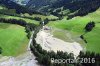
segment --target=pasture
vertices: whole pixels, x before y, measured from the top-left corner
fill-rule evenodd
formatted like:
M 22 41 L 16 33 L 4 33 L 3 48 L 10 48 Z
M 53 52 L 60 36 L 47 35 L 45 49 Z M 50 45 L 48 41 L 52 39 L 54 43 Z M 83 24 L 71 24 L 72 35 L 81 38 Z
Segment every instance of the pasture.
M 28 41 L 29 41 L 26 36 L 25 29 L 24 27 L 17 25 L 2 23 L 0 23 L 0 46 L 2 49 L 2 55 L 11 56 L 16 56 L 22 53 L 26 52 L 27 48 Z
M 85 31 L 84 28 L 88 22 L 93 21 L 97 24 L 96 25 L 91 32 L 86 33 L 84 36 L 88 43 L 86 44 L 85 45 L 85 46 L 88 52 L 89 51 L 99 53 L 100 53 L 100 9 L 98 9 L 98 10 L 92 13 L 89 13 L 88 15 L 81 17 L 78 16 L 73 18 L 69 20 L 65 19 L 67 18 L 65 16 L 64 19 L 57 21 L 52 21 L 47 24 L 49 26 L 53 28 L 53 29 L 57 29 L 56 28 L 69 31 L 72 35 L 74 37 L 80 37 L 80 35 L 84 34 Z M 62 37 L 60 36 L 65 34 L 60 33 L 62 34 L 57 36 L 59 37 L 58 38 L 62 39 L 63 36 Z M 82 42 L 81 42 L 82 44 L 84 43 Z

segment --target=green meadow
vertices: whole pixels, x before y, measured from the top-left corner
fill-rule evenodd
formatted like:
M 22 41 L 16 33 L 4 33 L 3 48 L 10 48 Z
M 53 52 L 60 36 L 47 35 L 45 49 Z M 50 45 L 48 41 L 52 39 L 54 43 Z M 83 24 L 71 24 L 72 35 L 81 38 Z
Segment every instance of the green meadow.
M 84 28 L 88 22 L 93 21 L 97 24 L 96 25 L 91 32 L 86 33 L 84 36 L 88 43 L 86 44 L 85 45 L 85 46 L 88 52 L 89 51 L 99 53 L 100 53 L 100 22 L 99 24 L 100 20 L 100 9 L 98 9 L 98 10 L 92 13 L 90 13 L 87 15 L 82 17 L 78 16 L 73 18 L 69 20 L 67 20 L 67 17 L 64 17 L 64 19 L 56 21 L 52 21 L 47 24 L 49 26 L 53 27 L 53 29 L 59 28 L 60 29 L 68 31 L 72 34 L 73 37 L 78 37 L 83 34 L 84 34 L 85 31 Z M 60 33 L 61 35 L 58 34 L 58 35 L 55 36 L 63 40 L 62 38 L 63 36 L 65 34 Z M 81 42 L 79 43 L 83 44 L 85 43 Z M 62 34 L 62 37 L 61 36 Z
M 37 25 L 39 24 L 39 21 L 31 20 L 33 19 L 24 18 L 13 16 L 6 15 L 0 14 L 0 18 L 11 19 L 15 19 L 19 20 L 20 19 L 24 20 L 28 23 L 33 23 Z
M 29 40 L 26 35 L 27 35 L 25 32 L 25 28 L 21 26 L 12 24 L 4 23 L 0 23 L 0 48 L 2 48 L 2 55 L 7 56 L 18 56 L 18 55 L 27 51 L 27 48 Z M 5 15 L 2 13 L 7 11 L 7 8 L 5 8 L 2 6 L 0 6 L 0 9 L 5 11 L 1 11 L 0 16 L 0 18 L 11 19 L 15 19 L 20 20 L 20 19 L 24 20 L 28 23 L 34 23 L 35 25 L 39 25 L 39 21 L 34 20 L 26 18 L 15 16 Z M 54 18 L 58 18 L 52 15 L 48 16 L 47 16 L 36 14 L 30 15 L 26 13 L 27 14 L 18 14 L 20 15 L 28 17 L 33 17 L 31 18 L 37 17 L 41 18 L 43 20 L 46 18 L 53 19 Z M 14 13 L 15 14 L 16 14 L 15 10 Z M 12 9 L 11 11 L 13 11 Z M 9 15 L 9 12 L 8 13 Z
M 29 41 L 26 36 L 25 29 L 24 27 L 17 25 L 2 23 L 0 23 L 0 46 L 2 49 L 2 55 L 11 56 L 16 56 L 22 53 L 26 52 L 27 48 L 28 41 Z

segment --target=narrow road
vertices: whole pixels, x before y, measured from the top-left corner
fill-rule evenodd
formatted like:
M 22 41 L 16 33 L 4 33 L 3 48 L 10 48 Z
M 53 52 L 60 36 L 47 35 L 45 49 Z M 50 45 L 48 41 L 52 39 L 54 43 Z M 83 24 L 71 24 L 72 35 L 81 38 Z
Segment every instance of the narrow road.
M 34 31 L 32 31 L 32 34 L 29 41 L 27 50 L 30 51 L 30 46 L 32 43 L 32 42 Z

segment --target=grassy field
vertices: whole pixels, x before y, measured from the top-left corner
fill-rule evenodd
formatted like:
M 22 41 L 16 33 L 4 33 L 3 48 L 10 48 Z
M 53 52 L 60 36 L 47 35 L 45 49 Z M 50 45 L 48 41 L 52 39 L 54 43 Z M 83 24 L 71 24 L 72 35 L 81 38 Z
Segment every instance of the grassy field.
M 11 56 L 16 56 L 26 51 L 27 49 L 27 45 L 29 40 L 27 39 L 26 34 L 24 29 L 25 28 L 18 25 L 8 24 L 4 23 L 0 23 L 0 46 L 2 49 L 2 55 Z
M 74 40 L 74 39 L 71 34 L 72 33 L 68 33 L 70 32 L 65 30 L 54 28 L 56 29 L 52 29 L 52 32 L 50 33 L 52 33 L 54 37 L 61 39 L 67 42 L 73 42 Z
M 100 22 L 100 10 L 99 8 L 96 12 L 90 13 L 87 15 L 83 17 L 78 17 L 80 16 L 76 17 L 72 18 L 74 19 L 66 20 L 66 17 L 62 20 L 51 22 L 49 22 L 48 26 L 50 26 L 54 28 L 57 28 L 69 31 L 73 36 L 78 36 L 78 37 L 84 33 L 84 28 L 87 23 L 91 21 L 95 21 L 96 25 L 96 27 L 90 32 L 89 32 L 85 35 L 85 39 L 86 39 L 88 43 L 86 44 L 86 48 L 87 50 L 93 52 L 91 51 L 98 53 L 100 53 L 100 49 L 99 51 L 100 47 L 100 41 L 99 43 L 100 39 L 100 34 L 99 36 L 100 32 L 100 23 L 97 22 Z

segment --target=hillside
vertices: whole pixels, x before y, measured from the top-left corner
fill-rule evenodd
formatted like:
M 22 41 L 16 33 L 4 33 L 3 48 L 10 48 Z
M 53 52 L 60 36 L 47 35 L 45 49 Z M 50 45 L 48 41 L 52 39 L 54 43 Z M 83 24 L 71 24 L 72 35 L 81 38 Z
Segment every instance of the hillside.
M 65 15 L 63 13 L 59 14 L 59 12 L 61 12 L 65 10 L 70 10 L 70 13 L 74 13 L 72 14 L 66 14 L 70 17 L 68 18 L 73 18 L 75 16 L 83 16 L 91 12 L 93 12 L 99 8 L 100 6 L 100 0 L 94 0 L 96 1 L 92 0 L 41 0 L 41 3 L 40 0 L 35 1 L 37 0 L 31 0 L 27 3 L 26 7 L 32 10 L 36 10 L 40 12 L 41 12 L 45 13 L 43 12 L 48 13 L 49 12 L 50 13 L 57 16 L 60 15 Z
M 100 64 L 100 17 L 100 0 L 29 0 L 0 0 L 0 66 L 38 66 L 38 64 L 45 66 L 99 66 Z M 70 60 L 71 59 L 76 61 L 71 63 L 69 62 L 62 61 L 63 59 L 65 60 L 66 59 Z M 55 59 L 60 59 L 61 63 L 59 63 L 59 60 L 57 63 L 51 61 Z M 81 58 L 83 59 L 83 63 L 81 63 Z
M 26 7 L 31 8 L 29 9 L 34 9 L 34 8 L 38 10 L 39 9 L 43 7 L 52 5 L 53 3 L 59 1 L 57 0 L 36 0 L 38 1 L 34 0 L 30 0 L 27 4 Z
M 12 1 L 18 4 L 23 5 L 23 6 L 27 4 L 29 0 L 9 0 Z
M 11 9 L 15 9 L 17 11 L 15 12 L 19 14 L 22 13 L 29 13 L 30 14 L 34 12 L 34 11 L 29 10 L 29 9 L 24 7 L 24 6 L 18 4 L 18 1 L 17 3 L 10 0 L 0 0 L 0 4 L 5 6 L 6 8 Z
M 89 51 L 93 52 L 100 53 L 99 48 L 100 48 L 99 43 L 100 45 L 99 41 L 100 41 L 99 37 L 100 37 L 99 35 L 100 31 L 99 32 L 100 28 L 100 24 L 99 21 L 100 23 L 99 17 L 100 19 L 100 9 L 96 10 L 95 12 L 91 13 L 90 13 L 87 15 L 82 17 L 78 16 L 79 17 L 75 17 L 72 19 L 68 20 L 65 18 L 61 20 L 57 21 L 50 21 L 47 25 L 53 28 L 54 29 L 53 32 L 54 30 L 53 35 L 58 38 L 63 40 L 68 41 L 68 38 L 66 39 L 65 35 L 68 33 L 62 31 L 64 31 L 64 30 L 70 32 L 70 35 L 71 33 L 73 37 L 72 38 L 79 42 L 82 46 L 85 46 L 86 50 Z M 86 33 L 84 36 L 87 41 L 87 43 L 86 44 L 78 39 L 80 36 L 80 35 L 84 34 L 84 28 L 87 23 L 91 21 L 94 21 L 96 24 L 95 28 L 90 32 Z M 63 30 L 61 31 L 63 32 L 55 31 L 56 28 L 57 30 L 57 28 Z

